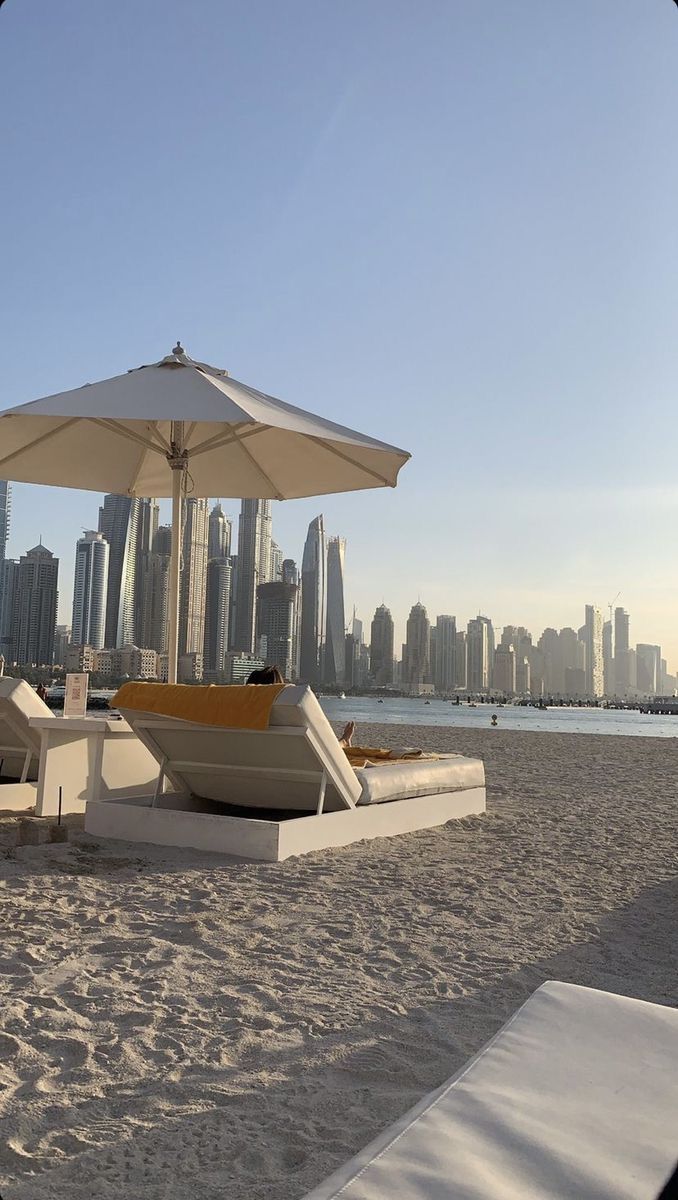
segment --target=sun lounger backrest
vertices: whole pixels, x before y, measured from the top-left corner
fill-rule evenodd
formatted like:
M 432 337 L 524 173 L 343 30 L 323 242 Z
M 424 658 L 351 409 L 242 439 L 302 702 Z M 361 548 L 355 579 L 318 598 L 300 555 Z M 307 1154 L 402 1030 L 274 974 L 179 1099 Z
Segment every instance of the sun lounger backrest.
M 354 807 L 362 790 L 316 698 L 308 688 L 288 685 L 277 698 L 272 710 L 269 728 L 263 731 L 222 728 L 122 708 L 121 713 L 161 764 L 173 786 L 198 797 L 244 808 L 316 812 L 321 801 L 325 811 Z
M 25 680 L 0 677 L 0 759 L 1 763 L 0 778 L 20 778 L 25 772 L 27 752 L 31 752 L 29 771 L 31 777 L 35 778 L 40 750 L 40 732 L 30 727 L 29 720 L 33 717 L 50 717 L 54 715 Z

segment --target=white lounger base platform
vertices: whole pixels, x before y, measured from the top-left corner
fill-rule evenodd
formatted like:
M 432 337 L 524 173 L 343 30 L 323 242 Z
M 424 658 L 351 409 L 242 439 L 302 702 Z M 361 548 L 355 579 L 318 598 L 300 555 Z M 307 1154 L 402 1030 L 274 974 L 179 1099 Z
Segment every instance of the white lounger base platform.
M 280 820 L 260 819 L 253 816 L 230 816 L 208 801 L 169 794 L 158 797 L 154 805 L 150 797 L 88 801 L 86 809 L 85 830 L 92 835 L 121 840 L 184 847 L 273 862 L 320 849 L 344 846 L 363 840 L 396 835 L 439 826 L 450 820 L 485 813 L 485 787 L 478 787 L 313 815 L 302 815 Z
M 310 1194 L 305 1200 L 632 1200 L 654 1200 L 672 1172 L 678 1153 L 676 1138 L 676 1081 L 678 1077 L 678 1012 L 672 1008 L 568 984 L 550 981 L 538 989 L 489 1043 L 457 1075 L 428 1096 Z

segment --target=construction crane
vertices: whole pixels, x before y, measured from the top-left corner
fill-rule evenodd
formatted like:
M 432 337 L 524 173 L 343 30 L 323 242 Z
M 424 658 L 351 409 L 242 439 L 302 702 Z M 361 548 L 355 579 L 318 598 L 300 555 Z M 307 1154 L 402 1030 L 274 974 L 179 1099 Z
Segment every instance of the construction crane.
M 612 623 L 613 609 L 614 605 L 621 595 L 621 591 L 619 591 L 613 599 L 608 605 L 610 625 Z

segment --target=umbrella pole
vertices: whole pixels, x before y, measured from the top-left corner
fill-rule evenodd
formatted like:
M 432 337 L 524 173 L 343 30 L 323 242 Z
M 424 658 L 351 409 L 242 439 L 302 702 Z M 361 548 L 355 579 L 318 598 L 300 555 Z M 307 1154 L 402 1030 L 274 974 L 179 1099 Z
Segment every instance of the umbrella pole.
M 172 473 L 172 523 L 169 592 L 168 682 L 175 685 L 177 681 L 180 586 L 182 546 L 183 504 L 183 496 L 187 465 L 187 456 L 181 445 L 183 437 L 183 423 L 175 422 L 172 429 L 172 456 L 168 455 L 168 460 Z

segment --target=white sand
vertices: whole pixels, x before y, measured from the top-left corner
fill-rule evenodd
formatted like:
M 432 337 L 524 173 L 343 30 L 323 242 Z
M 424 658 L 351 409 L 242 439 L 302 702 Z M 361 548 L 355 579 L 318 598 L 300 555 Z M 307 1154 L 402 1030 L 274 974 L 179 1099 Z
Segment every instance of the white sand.
M 3 930 L 0 959 L 3 1000 L 0 1042 L 0 1190 L 5 1200 L 135 1200 L 295 1200 L 468 1058 L 543 979 L 558 978 L 665 1003 L 676 1000 L 676 743 L 672 740 L 390 727 L 360 729 L 361 741 L 447 747 L 486 757 L 489 814 L 432 831 L 315 854 L 276 865 L 228 862 L 208 855 L 110 843 L 25 848 L 1 860 Z

